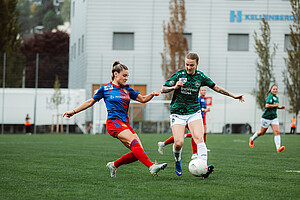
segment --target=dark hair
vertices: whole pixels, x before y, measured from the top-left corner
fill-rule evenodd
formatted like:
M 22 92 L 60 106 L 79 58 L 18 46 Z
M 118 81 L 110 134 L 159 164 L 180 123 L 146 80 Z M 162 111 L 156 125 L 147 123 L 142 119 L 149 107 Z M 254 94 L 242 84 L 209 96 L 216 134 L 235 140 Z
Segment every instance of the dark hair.
M 270 94 L 273 87 L 276 86 L 278 89 L 278 85 L 277 84 L 273 84 L 270 88 L 268 92 L 266 93 L 265 98 L 267 98 L 269 94 Z
M 195 53 L 188 53 L 186 56 L 187 59 L 196 60 L 197 64 L 199 61 L 199 56 Z
M 118 72 L 119 73 L 124 70 L 128 70 L 127 66 L 126 66 L 122 64 L 121 65 L 119 61 L 114 61 L 112 71 L 112 80 L 114 80 L 114 72 Z

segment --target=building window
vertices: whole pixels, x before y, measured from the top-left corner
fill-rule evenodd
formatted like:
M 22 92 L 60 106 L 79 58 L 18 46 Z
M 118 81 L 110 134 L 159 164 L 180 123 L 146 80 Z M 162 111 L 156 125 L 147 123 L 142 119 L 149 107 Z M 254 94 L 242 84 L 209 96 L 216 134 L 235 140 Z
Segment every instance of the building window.
M 248 51 L 249 49 L 249 34 L 228 34 L 228 51 Z
M 71 54 L 70 57 L 72 61 L 73 59 L 73 46 L 72 44 L 70 54 Z
M 82 40 L 81 51 L 83 54 L 84 50 L 84 35 L 82 35 Z
M 74 47 L 73 52 L 74 59 L 76 59 L 76 43 L 74 43 Z
M 114 32 L 113 35 L 113 50 L 134 50 L 134 33 L 122 32 Z
M 78 56 L 80 56 L 81 48 L 81 39 L 79 37 L 78 42 Z
M 73 5 L 72 8 L 72 17 L 76 16 L 75 15 L 75 0 L 74 0 L 72 4 Z
M 289 34 L 285 34 L 284 43 L 284 51 L 286 52 L 288 48 L 289 50 L 291 48 L 290 35 Z
M 183 35 L 187 40 L 188 46 L 188 50 L 192 50 L 192 33 L 184 33 Z

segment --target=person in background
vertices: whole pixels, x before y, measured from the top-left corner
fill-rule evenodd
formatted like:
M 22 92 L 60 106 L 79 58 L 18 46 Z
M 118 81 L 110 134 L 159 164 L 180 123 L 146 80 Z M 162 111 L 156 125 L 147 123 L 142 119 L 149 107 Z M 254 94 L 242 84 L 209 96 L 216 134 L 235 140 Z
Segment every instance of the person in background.
M 31 126 L 29 114 L 27 114 L 25 120 L 25 124 L 26 134 L 31 134 Z
M 249 138 L 249 148 L 253 148 L 254 144 L 254 140 L 256 140 L 259 136 L 263 136 L 266 132 L 269 127 L 270 125 L 272 129 L 275 136 L 274 135 L 274 140 L 277 152 L 282 152 L 285 148 L 285 146 L 281 146 L 281 139 L 279 131 L 279 121 L 277 117 L 277 109 L 285 109 L 285 106 L 279 106 L 279 99 L 277 95 L 278 91 L 278 86 L 275 84 L 273 84 L 268 92 L 267 91 L 266 98 L 267 96 L 266 102 L 265 109 L 262 115 L 261 120 L 261 129 L 259 132 L 255 132 L 253 136 Z
M 290 134 L 295 134 L 296 128 L 296 118 L 294 115 L 291 122 L 291 127 Z

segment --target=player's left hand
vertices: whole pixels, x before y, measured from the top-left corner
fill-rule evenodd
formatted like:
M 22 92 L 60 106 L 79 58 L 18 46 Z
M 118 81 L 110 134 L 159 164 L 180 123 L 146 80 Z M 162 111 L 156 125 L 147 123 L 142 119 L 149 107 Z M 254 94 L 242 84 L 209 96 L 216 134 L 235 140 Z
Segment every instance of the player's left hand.
M 285 109 L 287 107 L 284 106 L 282 106 L 278 109 Z

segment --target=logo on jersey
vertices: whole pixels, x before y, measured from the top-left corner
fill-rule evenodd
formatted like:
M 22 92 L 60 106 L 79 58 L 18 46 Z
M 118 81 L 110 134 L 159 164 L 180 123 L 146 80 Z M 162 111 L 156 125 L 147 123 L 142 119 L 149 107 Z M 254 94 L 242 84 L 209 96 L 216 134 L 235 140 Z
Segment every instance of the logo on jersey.
M 201 82 L 200 81 L 196 81 L 195 84 L 195 85 L 197 88 L 201 86 Z
M 108 86 L 104 86 L 104 90 L 107 91 L 105 90 L 109 90 L 113 89 L 113 86 L 111 85 L 106 85 Z
M 179 82 L 181 80 L 183 83 L 184 85 L 187 81 L 187 78 L 179 78 Z
M 127 125 L 126 124 L 122 124 L 122 127 L 127 127 Z
M 274 97 L 273 98 L 276 102 L 276 97 Z
M 172 86 L 176 85 L 175 84 L 175 81 L 171 81 L 168 83 Z
M 128 91 L 125 89 L 122 90 L 127 94 L 128 94 Z

